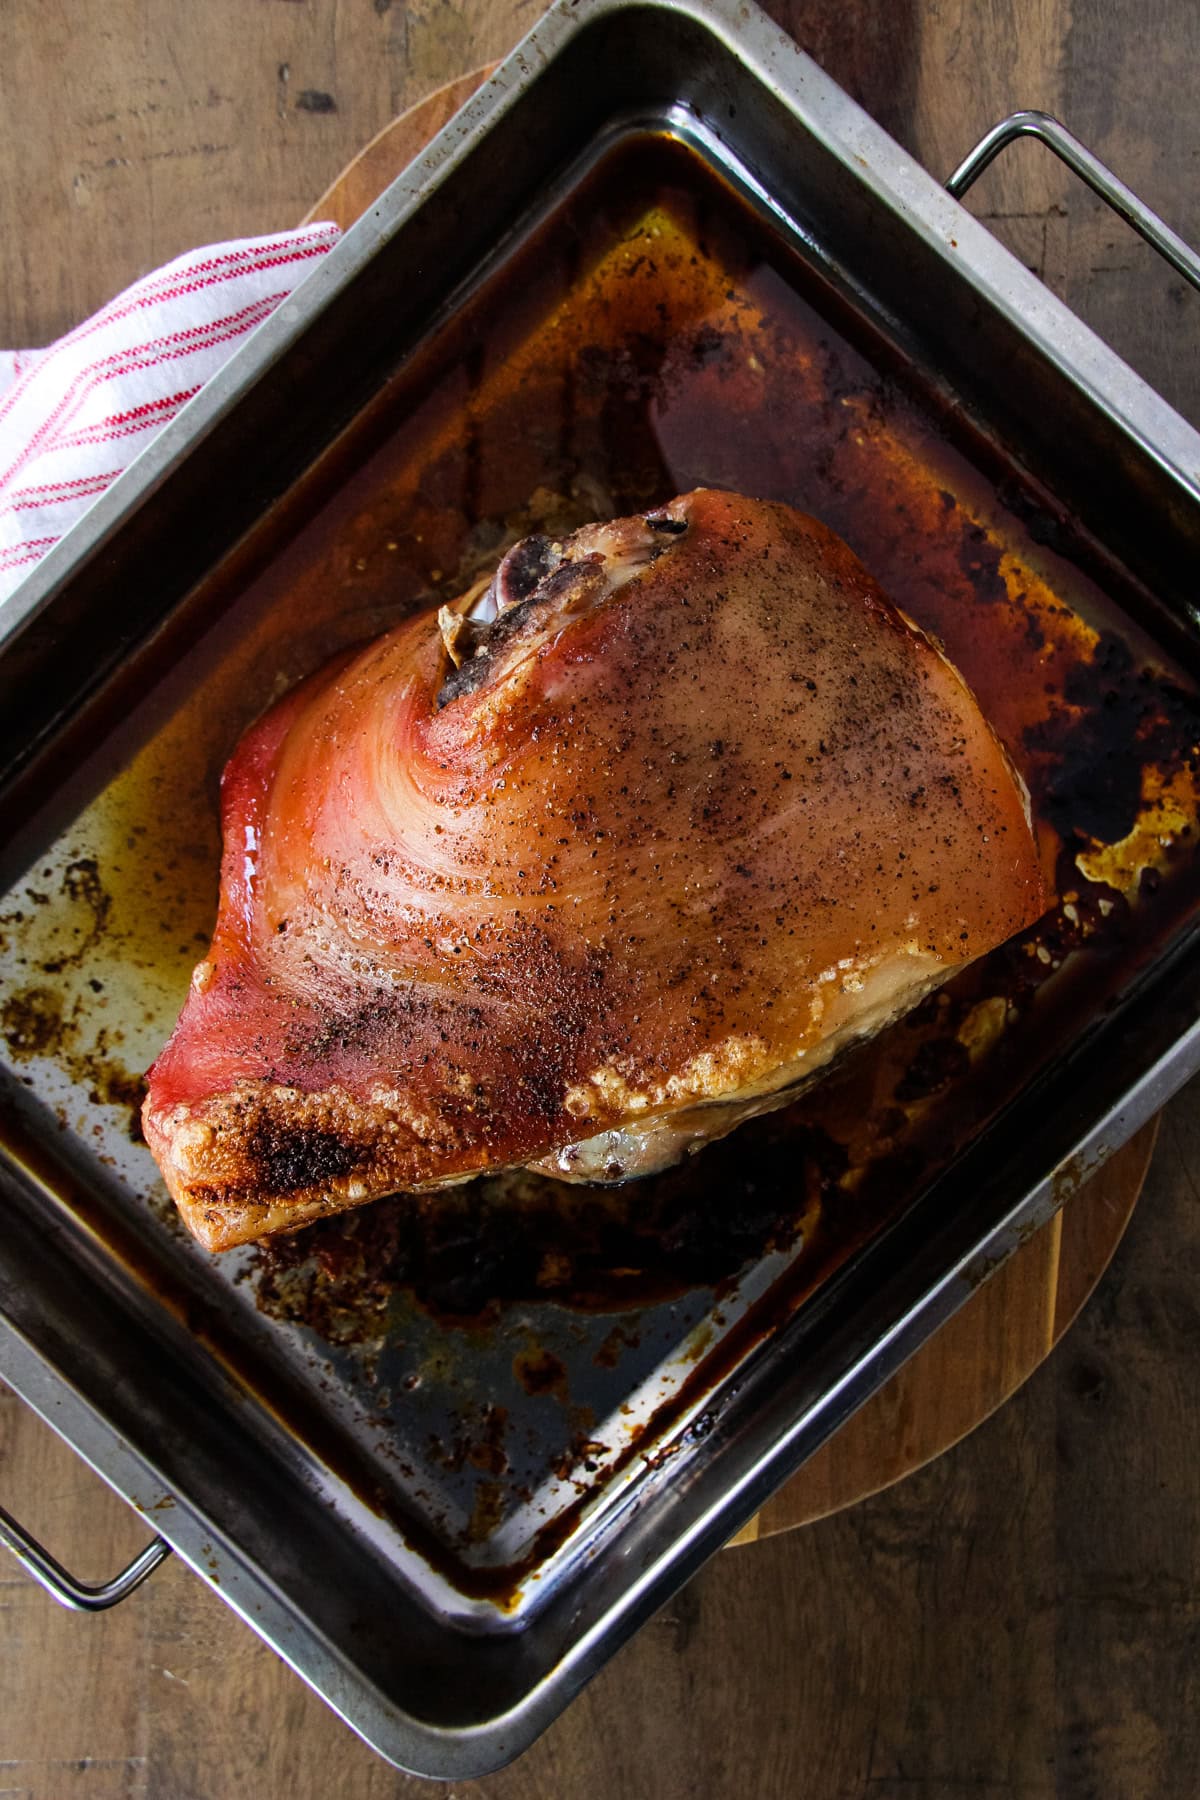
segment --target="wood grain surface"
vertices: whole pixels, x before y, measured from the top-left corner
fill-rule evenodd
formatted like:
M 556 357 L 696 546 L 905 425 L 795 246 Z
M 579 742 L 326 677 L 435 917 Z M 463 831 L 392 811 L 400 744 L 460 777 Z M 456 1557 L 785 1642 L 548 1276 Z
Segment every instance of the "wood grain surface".
M 1200 1478 L 1194 1449 L 1200 1417 L 1199 1089 L 1169 1107 L 1145 1195 L 1106 1280 L 1059 1352 L 979 1431 L 908 1482 L 823 1522 L 717 1559 L 591 1686 L 561 1722 L 511 1771 L 446 1792 L 544 1800 L 913 1796 L 1193 1796 L 1200 1788 Z M 290 223 L 396 112 L 450 78 L 504 53 L 537 14 L 536 1 L 212 0 L 197 9 L 133 0 L 82 10 L 59 0 L 8 0 L 0 10 L 0 339 L 43 343 L 139 273 L 196 242 Z M 0 1796 L 226 1800 L 226 1796 L 394 1796 L 420 1785 L 378 1761 L 183 1568 L 170 1566 L 112 1616 L 87 1621 L 58 1611 L 14 1567 L 0 1565 Z M 772 7 L 800 42 L 932 169 L 945 171 L 994 118 L 1020 104 L 1055 109 L 1194 240 L 1200 236 L 1200 125 L 1185 96 L 1200 52 L 1200 17 L 1190 0 L 846 0 Z M 1182 287 L 1036 147 L 1023 145 L 983 180 L 971 205 L 1192 418 L 1200 418 L 1197 311 Z M 0 1496 L 85 1575 L 105 1574 L 142 1542 L 143 1528 L 10 1396 L 0 1400 Z

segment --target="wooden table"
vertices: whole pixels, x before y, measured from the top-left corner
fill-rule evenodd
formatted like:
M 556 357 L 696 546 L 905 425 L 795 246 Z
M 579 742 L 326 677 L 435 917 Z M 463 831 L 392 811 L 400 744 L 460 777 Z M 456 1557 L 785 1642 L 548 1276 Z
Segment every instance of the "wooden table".
M 954 1800 L 963 1795 L 1192 1797 L 1200 1788 L 1200 1276 L 1200 1088 L 1169 1107 L 1146 1194 L 1104 1286 L 1060 1351 L 981 1431 L 904 1485 L 825 1522 L 719 1558 L 593 1684 L 568 1714 L 514 1770 L 452 1791 L 497 1800 L 682 1800 L 683 1795 L 760 1800 Z M 74 322 L 134 276 L 191 244 L 290 223 L 382 124 L 444 79 L 504 53 L 538 13 L 537 0 L 214 0 L 194 9 L 114 0 L 85 14 L 59 0 L 8 0 L 0 10 L 0 342 L 39 344 Z M 373 1758 L 184 1568 L 169 1566 L 117 1614 L 91 1621 L 60 1613 L 11 1566 L 0 1564 L 0 1800 L 386 1797 L 417 1786 Z M 1200 57 L 1200 15 L 1190 0 L 804 0 L 770 9 L 924 163 L 945 171 L 993 119 L 1021 104 L 1056 110 L 1193 240 L 1200 239 L 1200 123 L 1186 98 Z M 974 205 L 1013 247 L 1193 419 L 1200 420 L 1199 305 L 1037 148 L 1021 145 L 981 185 Z M 140 1543 L 144 1530 L 12 1397 L 0 1397 L 0 1497 L 86 1575 L 107 1572 Z

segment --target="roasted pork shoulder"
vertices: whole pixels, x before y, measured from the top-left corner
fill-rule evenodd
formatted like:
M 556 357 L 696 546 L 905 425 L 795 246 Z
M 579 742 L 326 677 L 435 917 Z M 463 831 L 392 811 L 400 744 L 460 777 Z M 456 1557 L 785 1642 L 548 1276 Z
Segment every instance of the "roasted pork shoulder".
M 1035 920 L 1049 903 L 1021 782 L 963 680 L 934 643 L 890 603 L 846 546 L 820 524 L 786 507 L 701 489 L 644 515 L 588 527 L 561 541 L 529 537 L 456 605 L 414 618 L 298 686 L 245 734 L 223 777 L 224 853 L 218 923 L 173 1035 L 150 1073 L 144 1132 L 189 1228 L 218 1250 L 398 1191 L 438 1188 L 483 1170 L 530 1164 L 567 1180 L 614 1181 L 650 1172 L 793 1095 L 854 1041 L 876 1032 L 959 968 Z

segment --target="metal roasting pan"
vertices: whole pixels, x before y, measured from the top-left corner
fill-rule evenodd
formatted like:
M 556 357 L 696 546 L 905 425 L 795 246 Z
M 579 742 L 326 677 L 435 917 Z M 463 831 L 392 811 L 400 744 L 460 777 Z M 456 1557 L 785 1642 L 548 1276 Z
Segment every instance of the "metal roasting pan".
M 762 1310 L 793 1267 L 792 1248 L 775 1243 L 733 1278 L 640 1304 L 626 1352 L 600 1354 L 623 1314 L 515 1302 L 471 1329 L 418 1307 L 395 1313 L 372 1346 L 255 1307 L 253 1263 L 210 1259 L 173 1229 L 127 1115 L 79 1064 L 101 1023 L 134 1071 L 145 1067 L 175 1015 L 194 930 L 157 987 L 117 927 L 139 898 L 109 890 L 96 825 L 149 741 L 251 629 L 230 596 L 296 568 L 338 482 L 354 484 L 384 441 L 371 419 L 490 294 L 608 158 L 668 143 L 812 281 L 809 299 L 858 324 L 978 444 L 981 461 L 1042 493 L 1045 556 L 1104 570 L 1131 632 L 1185 682 L 1200 664 L 1200 438 L 757 10 L 736 0 L 560 0 L 419 160 L 44 561 L 0 614 L 0 1007 L 38 955 L 42 1000 L 90 978 L 105 998 L 73 1014 L 71 1056 L 14 1027 L 0 1085 L 0 1375 L 155 1527 L 157 1542 L 109 1588 L 77 1584 L 3 1513 L 0 1533 L 59 1598 L 92 1609 L 121 1598 L 172 1548 L 381 1754 L 406 1770 L 449 1778 L 481 1775 L 520 1753 L 610 1656 L 1200 1064 L 1200 947 L 1185 869 L 1171 916 L 1127 909 L 1126 962 L 1077 996 L 1070 1039 L 1008 1087 L 989 1119 L 905 1205 L 789 1305 Z M 1052 121 L 1024 114 L 1001 132 L 1040 134 L 1196 283 L 1194 257 Z M 493 1466 L 444 1445 L 503 1401 L 509 1437 Z M 565 1370 L 570 1400 L 513 1381 L 524 1344 Z M 211 818 L 188 854 L 213 889 Z M 953 180 L 960 193 L 1000 143 L 991 138 Z M 266 661 L 258 705 L 296 666 Z M 44 950 L 51 927 L 77 946 L 53 958 Z M 293 636 L 311 623 L 296 602 Z

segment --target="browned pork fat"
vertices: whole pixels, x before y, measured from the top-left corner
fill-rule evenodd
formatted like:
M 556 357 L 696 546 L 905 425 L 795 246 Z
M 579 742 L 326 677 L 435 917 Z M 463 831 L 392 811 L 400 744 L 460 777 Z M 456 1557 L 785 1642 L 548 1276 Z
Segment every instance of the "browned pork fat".
M 1020 781 L 962 679 L 936 646 L 888 601 L 846 546 L 820 524 L 786 507 L 701 489 L 648 514 L 516 546 L 484 592 L 408 622 L 299 686 L 246 733 L 224 774 L 222 895 L 215 933 L 172 1038 L 151 1072 L 144 1131 L 189 1227 L 212 1250 L 283 1230 L 384 1194 L 457 1182 L 481 1170 L 529 1164 L 571 1180 L 615 1180 L 648 1172 L 793 1094 L 849 1042 L 878 1030 L 961 966 L 1033 921 L 1049 904 Z

